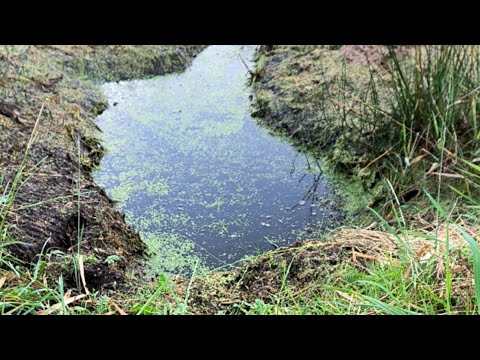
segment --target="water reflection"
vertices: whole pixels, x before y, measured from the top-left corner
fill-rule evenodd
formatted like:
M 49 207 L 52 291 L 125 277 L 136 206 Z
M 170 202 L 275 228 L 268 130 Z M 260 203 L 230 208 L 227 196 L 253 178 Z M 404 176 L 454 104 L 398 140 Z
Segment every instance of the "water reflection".
M 118 199 L 129 223 L 135 226 L 152 249 L 160 258 L 158 266 L 169 272 L 186 272 L 199 259 L 203 265 L 216 266 L 233 262 L 245 256 L 296 241 L 326 226 L 333 210 L 331 206 L 329 184 L 322 173 L 320 162 L 295 150 L 290 144 L 270 134 L 250 117 L 249 98 L 251 91 L 245 86 L 248 73 L 239 56 L 239 53 L 251 69 L 254 46 L 210 46 L 201 53 L 185 73 L 160 77 L 151 80 L 106 84 L 104 88 L 111 104 L 116 103 L 99 117 L 98 122 L 103 131 L 104 143 L 109 151 L 102 161 L 101 170 L 94 176 L 113 198 Z

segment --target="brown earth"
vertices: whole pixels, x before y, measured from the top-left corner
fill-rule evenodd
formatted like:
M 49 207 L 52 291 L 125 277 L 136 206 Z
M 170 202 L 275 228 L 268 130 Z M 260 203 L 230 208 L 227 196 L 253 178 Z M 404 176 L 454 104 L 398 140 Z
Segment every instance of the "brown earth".
M 51 251 L 56 248 L 67 254 L 75 253 L 78 239 L 78 207 L 80 203 L 80 225 L 83 230 L 81 251 L 84 256 L 86 284 L 95 289 L 114 288 L 124 282 L 126 273 L 140 271 L 136 267 L 145 247 L 137 234 L 130 230 L 103 190 L 92 182 L 91 171 L 100 161 L 103 151 L 97 139 L 98 130 L 94 122 L 95 116 L 105 109 L 106 104 L 98 88 L 86 79 L 125 79 L 183 69 L 202 47 L 190 46 L 172 48 L 160 46 L 143 47 L 125 46 L 36 46 L 28 47 L 0 48 L 0 195 L 15 175 L 43 103 L 45 108 L 40 117 L 37 137 L 28 156 L 27 173 L 31 170 L 33 174 L 20 190 L 13 207 L 8 213 L 8 231 L 22 243 L 13 248 L 16 255 L 27 260 L 34 260 L 44 246 Z M 372 229 L 343 229 L 332 234 L 327 242 L 307 241 L 260 255 L 237 269 L 186 279 L 178 276 L 174 282 L 174 291 L 180 299 L 188 299 L 189 311 L 200 314 L 237 313 L 240 305 L 260 299 L 268 303 L 285 294 L 287 288 L 292 302 L 307 295 L 321 296 L 326 279 L 343 280 L 341 270 L 348 265 L 364 271 L 369 262 L 396 261 L 404 249 L 394 235 Z M 367 62 L 382 64 L 385 53 L 377 47 L 347 46 L 273 46 L 264 46 L 264 55 L 255 74 L 259 80 L 256 84 L 258 107 L 257 111 L 270 126 L 284 130 L 303 142 L 321 148 L 331 146 L 334 151 L 332 156 L 348 165 L 363 164 L 368 158 L 362 152 L 368 151 L 368 129 L 363 129 L 364 142 L 352 142 L 355 150 L 349 158 L 339 149 L 348 149 L 353 136 L 340 124 L 323 124 L 317 120 L 322 109 L 317 99 L 325 95 L 325 89 L 336 91 L 333 86 L 342 74 L 341 64 L 347 59 L 350 73 L 357 74 L 351 93 L 368 84 L 369 76 L 364 70 Z M 473 290 L 473 271 L 458 250 L 467 244 L 455 229 L 425 221 L 417 232 L 443 240 L 448 236 L 454 248 L 450 265 L 454 276 L 452 289 L 455 296 L 471 297 Z M 429 259 L 435 261 L 439 295 L 445 287 L 445 266 L 441 248 L 435 249 L 429 240 L 409 237 L 406 241 L 414 263 L 421 263 Z M 118 255 L 121 260 L 111 265 L 105 260 L 112 255 Z M 467 231 L 477 238 L 478 228 L 467 228 Z M 80 202 L 77 201 L 77 185 L 81 191 Z M 408 277 L 409 267 L 401 270 Z M 62 255 L 52 257 L 62 261 Z
M 6 214 L 7 231 L 18 244 L 11 247 L 14 255 L 23 260 L 34 261 L 38 254 L 56 249 L 65 254 L 76 253 L 78 238 L 81 237 L 81 252 L 88 261 L 85 265 L 85 275 L 88 284 L 94 288 L 113 288 L 124 281 L 126 270 L 135 268 L 145 249 L 137 233 L 128 228 L 121 213 L 117 211 L 103 189 L 93 182 L 91 172 L 98 165 L 104 151 L 97 138 L 99 130 L 95 124 L 95 118 L 108 106 L 98 87 L 91 80 L 116 80 L 142 77 L 183 70 L 204 46 L 1 46 L 0 53 L 0 194 L 11 188 L 38 117 L 38 125 L 35 131 L 35 139 L 26 158 L 26 166 L 20 179 L 21 183 L 12 208 L 8 208 Z M 108 266 L 104 261 L 112 255 L 120 256 L 120 260 Z
M 365 271 L 371 262 L 386 263 L 393 261 L 404 267 L 398 256 L 411 256 L 413 260 L 412 264 L 423 266 L 432 259 L 437 266 L 434 275 L 437 280 L 437 290 L 439 294 L 444 291 L 445 281 L 444 248 L 435 248 L 434 243 L 424 238 L 409 236 L 401 239 L 382 231 L 350 228 L 336 231 L 324 242 L 309 240 L 263 254 L 235 270 L 196 277 L 193 281 L 182 278 L 176 279 L 175 286 L 180 298 L 185 298 L 188 289 L 188 304 L 192 313 L 203 314 L 215 314 L 220 313 L 235 314 L 243 303 L 251 304 L 258 299 L 267 303 L 275 303 L 276 298 L 286 298 L 293 303 L 304 298 L 322 297 L 322 293 L 329 290 L 327 284 L 336 283 L 338 287 L 348 281 L 341 270 L 355 268 L 361 272 Z M 465 299 L 469 299 L 474 290 L 473 273 L 460 249 L 469 245 L 453 225 L 444 225 L 432 230 L 431 224 L 425 224 L 425 228 L 418 231 L 423 234 L 436 237 L 441 241 L 449 237 L 452 249 L 450 263 L 453 274 L 452 293 L 458 304 L 462 304 Z M 479 228 L 465 225 L 463 229 L 473 236 L 477 236 Z M 409 267 L 402 268 L 405 278 L 410 275 Z M 405 251 L 413 253 L 407 255 Z
M 259 52 L 257 76 L 254 86 L 256 94 L 256 109 L 253 114 L 266 124 L 290 136 L 295 143 L 313 150 L 327 153 L 328 161 L 347 174 L 362 177 L 365 183 L 375 183 L 379 174 L 372 172 L 365 168 L 368 163 L 391 146 L 392 124 L 387 122 L 367 121 L 368 118 L 376 119 L 371 107 L 366 106 L 375 97 L 382 109 L 387 102 L 389 75 L 383 66 L 388 55 L 388 51 L 384 47 L 375 45 L 309 45 L 305 46 L 289 45 L 270 45 Z M 409 55 L 409 47 L 396 47 L 395 51 L 401 55 Z M 376 88 L 371 87 L 374 82 Z

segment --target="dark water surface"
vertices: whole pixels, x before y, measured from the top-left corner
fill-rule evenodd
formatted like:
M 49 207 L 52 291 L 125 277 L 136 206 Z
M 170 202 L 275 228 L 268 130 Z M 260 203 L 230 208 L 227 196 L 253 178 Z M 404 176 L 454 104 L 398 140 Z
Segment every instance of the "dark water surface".
M 316 161 L 299 152 L 284 140 L 270 134 L 250 117 L 249 98 L 251 91 L 246 85 L 248 73 L 238 54 L 253 68 L 254 46 L 209 46 L 195 59 L 191 67 L 181 74 L 168 75 L 147 80 L 104 84 L 104 90 L 111 106 L 98 119 L 98 124 L 103 131 L 103 142 L 108 151 L 95 175 L 97 182 L 104 186 L 111 197 L 120 201 L 119 206 L 127 215 L 127 221 L 138 230 L 156 256 L 155 265 L 159 271 L 174 272 L 188 272 L 197 261 L 201 268 L 219 266 L 273 248 L 272 244 L 283 245 L 308 236 L 328 223 L 332 210 L 328 187 Z

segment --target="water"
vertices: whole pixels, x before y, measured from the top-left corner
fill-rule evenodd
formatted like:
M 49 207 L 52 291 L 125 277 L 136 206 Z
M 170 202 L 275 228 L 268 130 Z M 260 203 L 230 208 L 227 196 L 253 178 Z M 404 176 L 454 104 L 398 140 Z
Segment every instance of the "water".
M 118 200 L 120 209 L 126 213 L 127 221 L 139 231 L 156 256 L 158 271 L 179 273 L 191 271 L 192 266 L 214 267 L 233 262 L 247 255 L 251 255 L 307 237 L 327 224 L 332 211 L 328 181 L 322 176 L 318 162 L 297 151 L 286 141 L 270 134 L 250 117 L 249 98 L 251 91 L 247 86 L 248 73 L 239 56 L 253 69 L 254 46 L 210 46 L 201 53 L 184 73 L 169 75 L 147 80 L 104 84 L 104 90 L 111 106 L 98 119 L 98 124 L 103 131 L 103 142 L 108 151 L 95 175 L 97 182 L 104 186 L 111 197 Z

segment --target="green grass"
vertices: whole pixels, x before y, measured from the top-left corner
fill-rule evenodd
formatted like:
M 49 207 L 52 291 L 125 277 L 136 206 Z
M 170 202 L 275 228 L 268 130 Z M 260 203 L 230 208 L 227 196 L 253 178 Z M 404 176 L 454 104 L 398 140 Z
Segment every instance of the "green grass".
M 477 110 L 480 87 L 478 46 L 417 46 L 412 49 L 412 58 L 401 57 L 392 48 L 388 48 L 389 56 L 383 68 L 370 64 L 371 81 L 364 92 L 352 95 L 357 99 L 352 107 L 345 106 L 337 113 L 342 123 L 342 134 L 354 131 L 359 134 L 370 133 L 370 137 L 352 143 L 367 150 L 367 167 L 380 175 L 384 189 L 377 209 L 369 220 L 377 220 L 381 227 L 395 238 L 399 249 L 397 256 L 386 264 L 371 263 L 362 271 L 346 266 L 342 275 L 337 274 L 318 286 L 312 294 L 300 300 L 289 301 L 289 293 L 280 293 L 270 306 L 258 300 L 241 308 L 244 313 L 282 313 L 351 314 L 379 313 L 388 314 L 470 314 L 479 312 L 480 277 L 478 241 L 464 230 L 464 224 L 477 225 L 480 206 L 478 201 L 480 178 L 479 122 Z M 440 254 L 421 266 L 415 259 L 415 254 L 406 240 L 409 235 L 428 237 L 416 231 L 417 224 L 411 218 L 428 218 L 434 226 L 453 224 L 468 242 L 470 249 L 456 249 L 451 245 L 448 230 L 445 239 L 428 236 L 435 249 L 443 249 Z M 452 270 L 459 258 L 467 262 L 469 268 L 474 274 L 474 291 L 462 297 L 454 292 L 460 280 Z M 419 194 L 413 206 L 404 202 L 403 195 L 413 189 L 419 189 Z M 337 87 L 344 90 L 348 87 L 349 71 L 345 68 Z M 348 104 L 347 90 L 337 92 L 337 103 Z M 445 269 L 440 278 L 435 275 L 440 261 Z M 409 277 L 405 277 L 404 271 L 411 268 Z M 368 225 L 368 219 L 359 225 Z
M 413 187 L 430 187 L 438 201 L 442 195 L 444 199 L 452 195 L 443 191 L 449 183 L 467 189 L 478 188 L 478 178 L 466 171 L 465 161 L 478 161 L 479 143 L 478 115 L 476 109 L 479 98 L 480 85 L 479 68 L 479 48 L 475 46 L 415 46 L 413 50 L 413 59 L 401 59 L 391 48 L 387 71 L 393 84 L 389 87 L 389 106 L 378 113 L 374 120 L 390 128 L 392 134 L 389 143 L 399 145 L 391 151 L 391 155 L 383 158 L 384 176 L 392 181 L 397 192 L 402 193 Z
M 280 292 L 268 304 L 263 300 L 256 300 L 252 303 L 243 303 L 237 307 L 239 312 L 247 314 L 316 314 L 320 315 L 331 314 L 388 314 L 392 315 L 425 314 L 479 314 L 476 297 L 472 296 L 450 298 L 449 294 L 441 291 L 445 286 L 434 276 L 436 263 L 432 261 L 425 264 L 417 264 L 411 276 L 405 277 L 405 270 L 409 264 L 405 262 L 398 263 L 398 259 L 389 259 L 385 264 L 372 263 L 365 269 L 360 270 L 346 264 L 332 276 L 324 279 L 319 284 L 313 284 L 308 293 L 300 297 L 292 297 L 291 291 L 287 288 Z
M 479 193 L 480 187 L 480 126 L 477 109 L 480 88 L 479 61 L 479 48 L 470 46 L 448 46 L 426 47 L 413 47 L 413 58 L 403 59 L 390 48 L 390 56 L 383 70 L 372 66 L 368 94 L 359 94 L 356 112 L 343 111 L 345 130 L 373 131 L 374 140 L 368 138 L 369 156 L 366 162 L 368 168 L 380 173 L 381 201 L 358 226 L 367 226 L 374 220 L 377 224 L 377 229 L 390 234 L 398 250 L 377 260 L 358 263 L 343 262 L 331 273 L 300 288 L 289 281 L 296 259 L 292 257 L 281 273 L 281 285 L 271 298 L 235 302 L 224 313 L 262 315 L 291 314 L 383 314 L 402 315 L 425 314 L 480 314 L 480 252 L 477 239 L 467 229 L 479 225 L 480 209 Z M 82 239 L 80 182 L 77 182 L 76 195 L 78 219 L 77 251 L 72 255 L 43 249 L 34 264 L 28 264 L 12 256 L 8 249 L 17 242 L 10 235 L 7 218 L 14 208 L 15 198 L 21 188 L 35 173 L 37 166 L 27 169 L 28 152 L 36 138 L 36 129 L 42 115 L 43 105 L 22 160 L 10 182 L 0 173 L 0 314 L 116 314 L 124 312 L 137 315 L 188 314 L 197 312 L 191 301 L 197 278 L 196 273 L 187 281 L 186 290 L 180 295 L 172 278 L 163 274 L 157 275 L 155 281 L 121 293 L 88 292 L 82 278 L 82 264 L 81 243 Z M 430 257 L 422 257 L 409 240 L 412 236 L 420 239 L 429 246 Z M 77 289 L 67 289 L 64 276 L 69 270 L 75 273 Z M 53 275 L 49 272 L 52 255 L 63 260 L 61 270 Z M 412 189 L 419 189 L 417 198 L 412 205 L 404 200 L 404 195 Z M 465 240 L 465 246 L 457 246 L 458 234 Z M 427 233 L 421 229 L 426 223 L 433 229 Z M 113 264 L 120 259 L 110 256 L 106 261 Z M 86 64 L 78 68 L 86 73 Z M 380 91 L 387 99 L 380 100 Z M 256 263 L 253 256 L 247 263 Z M 350 75 L 345 68 L 344 79 Z M 343 104 L 346 98 L 338 98 Z

